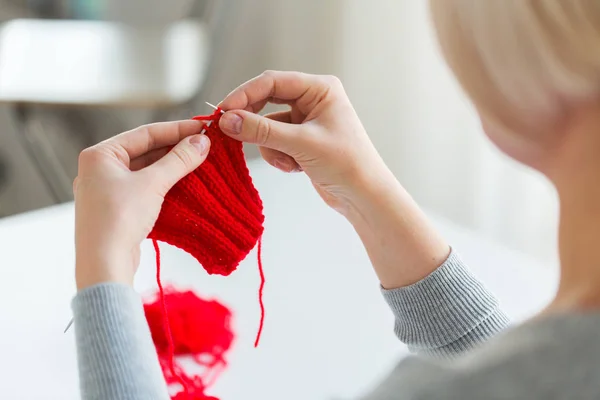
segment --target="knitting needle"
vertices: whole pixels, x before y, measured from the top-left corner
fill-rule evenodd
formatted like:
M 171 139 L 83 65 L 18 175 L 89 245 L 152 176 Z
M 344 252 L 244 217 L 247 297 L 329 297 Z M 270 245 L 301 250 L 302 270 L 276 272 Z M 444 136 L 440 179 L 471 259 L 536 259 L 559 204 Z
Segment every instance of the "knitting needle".
M 200 134 L 204 134 L 206 132 L 206 128 L 210 126 L 212 122 L 213 121 L 208 121 L 205 128 L 203 128 Z M 220 109 L 218 107 L 208 102 L 204 102 L 208 105 L 214 109 L 216 110 Z M 221 114 L 222 114 L 225 112 L 222 110 L 220 110 Z
M 218 109 L 218 107 L 208 102 L 204 102 L 211 107 L 216 110 Z M 222 110 L 219 111 L 223 114 L 225 112 Z
M 75 319 L 71 318 L 70 322 L 69 322 L 64 331 L 65 334 L 69 329 L 73 323 L 75 321 L 73 320 Z

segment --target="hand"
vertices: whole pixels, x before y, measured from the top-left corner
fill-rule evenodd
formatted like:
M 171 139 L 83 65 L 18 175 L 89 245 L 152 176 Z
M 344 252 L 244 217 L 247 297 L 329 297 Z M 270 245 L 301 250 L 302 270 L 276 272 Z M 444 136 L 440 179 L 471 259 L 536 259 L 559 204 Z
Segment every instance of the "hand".
M 79 171 L 74 183 L 75 206 L 76 278 L 78 290 L 105 281 L 131 284 L 139 263 L 141 243 L 151 231 L 159 214 L 165 195 L 173 185 L 196 168 L 206 159 L 210 146 L 210 140 L 204 135 L 199 135 L 203 127 L 203 122 L 190 120 L 186 121 L 159 123 L 140 127 L 116 136 L 83 151 L 79 158 Z
M 232 110 L 224 114 L 220 121 L 220 126 L 223 132 L 238 140 L 258 144 L 263 157 L 267 162 L 285 172 L 305 171 L 322 198 L 332 207 L 345 214 L 349 207 L 356 192 L 364 190 L 365 186 L 381 177 L 395 180 L 377 153 L 350 102 L 340 81 L 336 77 L 311 75 L 295 72 L 284 72 L 268 71 L 240 86 L 227 96 L 219 106 L 224 110 Z M 268 102 L 289 104 L 291 110 L 262 116 L 256 115 Z
M 243 84 L 226 97 L 220 105 L 226 112 L 219 121 L 223 132 L 238 140 L 258 144 L 265 160 L 285 172 L 304 170 L 322 198 L 331 206 L 347 217 L 361 238 L 384 288 L 395 288 L 409 285 L 425 277 L 440 265 L 448 255 L 449 247 L 431 226 L 417 205 L 405 191 L 382 161 L 368 137 L 339 80 L 333 77 L 309 75 L 296 72 L 279 72 L 269 71 Z M 288 104 L 291 110 L 262 116 L 256 115 L 268 102 Z

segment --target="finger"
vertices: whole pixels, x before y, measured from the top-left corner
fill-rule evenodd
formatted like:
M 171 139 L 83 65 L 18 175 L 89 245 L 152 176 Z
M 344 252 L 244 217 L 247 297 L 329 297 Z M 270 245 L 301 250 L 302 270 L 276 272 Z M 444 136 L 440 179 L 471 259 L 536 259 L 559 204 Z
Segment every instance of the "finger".
M 292 118 L 290 109 L 286 111 L 283 111 L 275 112 L 264 115 L 264 117 L 272 120 L 281 122 L 286 123 L 291 123 Z
M 238 110 L 226 112 L 220 119 L 219 124 L 222 132 L 238 140 L 277 150 L 292 155 L 300 150 L 302 146 L 302 137 L 306 135 L 310 127 L 286 123 L 264 117 L 247 111 Z M 303 133 L 299 134 L 302 129 Z
M 166 155 L 172 148 L 172 146 L 168 146 L 162 148 L 153 150 L 134 159 L 130 163 L 129 169 L 132 171 L 137 171 L 147 167 L 153 164 L 160 159 Z
M 281 100 L 293 101 L 303 114 L 308 114 L 327 94 L 332 87 L 340 85 L 338 78 L 329 76 L 311 75 L 298 72 L 282 71 L 268 71 L 243 84 L 232 92 L 220 103 L 220 107 L 225 110 L 232 110 L 236 109 L 247 110 L 249 106 L 261 103 L 270 98 Z
M 210 148 L 210 141 L 206 135 L 200 134 L 184 139 L 174 147 L 165 155 L 154 163 L 139 172 L 146 174 L 153 182 L 157 182 L 161 185 L 165 193 L 181 179 L 194 170 L 206 159 Z
M 260 152 L 264 160 L 268 163 L 284 172 L 298 172 L 302 171 L 301 166 L 290 156 L 280 151 L 263 147 L 259 147 Z M 265 115 L 266 118 L 285 123 L 291 123 L 291 111 L 282 111 L 280 112 L 276 112 Z
M 142 126 L 115 136 L 99 144 L 99 146 L 107 146 L 114 149 L 115 155 L 129 167 L 129 161 L 153 150 L 177 144 L 183 139 L 192 135 L 200 133 L 204 125 L 203 122 L 192 120 L 177 121 L 156 123 Z
M 290 156 L 284 153 L 277 150 L 271 149 L 264 147 L 259 147 L 259 150 L 263 158 L 267 163 L 276 168 L 284 172 L 290 173 L 293 172 L 301 172 L 302 170 L 301 166 Z

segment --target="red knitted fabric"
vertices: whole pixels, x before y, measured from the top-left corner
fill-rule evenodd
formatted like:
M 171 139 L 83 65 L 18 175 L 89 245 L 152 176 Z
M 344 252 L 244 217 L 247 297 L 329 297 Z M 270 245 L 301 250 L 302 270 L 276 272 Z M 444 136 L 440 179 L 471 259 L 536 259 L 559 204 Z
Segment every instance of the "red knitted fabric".
M 210 116 L 199 116 L 192 119 L 207 121 L 206 134 L 211 139 L 211 150 L 205 162 L 198 168 L 176 184 L 167 194 L 159 216 L 149 238 L 165 242 L 178 247 L 193 255 L 209 274 L 229 275 L 255 246 L 262 234 L 264 218 L 262 202 L 249 174 L 242 148 L 242 143 L 230 138 L 222 133 L 217 125 L 222 111 L 218 110 Z

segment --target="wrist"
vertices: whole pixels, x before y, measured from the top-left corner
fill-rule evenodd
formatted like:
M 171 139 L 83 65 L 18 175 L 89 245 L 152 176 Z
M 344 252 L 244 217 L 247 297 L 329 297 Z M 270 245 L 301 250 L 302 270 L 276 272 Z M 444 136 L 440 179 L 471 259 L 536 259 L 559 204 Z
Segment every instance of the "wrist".
M 121 275 L 99 270 L 85 270 L 77 269 L 76 274 L 76 286 L 78 291 L 82 290 L 89 287 L 104 283 L 119 283 L 128 285 L 133 287 L 133 279 L 129 279 L 128 277 Z
M 348 194 L 344 208 L 340 211 L 345 218 L 349 220 L 352 224 L 366 222 L 371 219 L 370 215 L 379 210 L 386 212 L 380 208 L 391 208 L 401 207 L 411 199 L 408 194 L 386 165 L 377 168 L 373 168 L 357 173 L 349 186 Z
M 426 216 L 389 170 L 386 168 L 364 176 L 362 182 L 358 181 L 357 188 L 349 198 L 348 206 L 343 213 L 356 230 L 368 253 L 382 286 L 387 289 L 393 289 L 408 286 L 420 281 L 442 265 L 450 252 L 450 247 L 430 224 Z
M 79 290 L 102 283 L 112 282 L 133 285 L 134 273 L 137 267 L 134 257 L 131 252 L 89 251 L 84 251 L 81 249 L 77 249 L 76 254 L 76 281 L 77 289 Z M 139 256 L 137 258 L 139 263 Z

